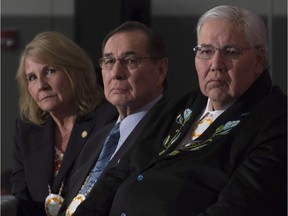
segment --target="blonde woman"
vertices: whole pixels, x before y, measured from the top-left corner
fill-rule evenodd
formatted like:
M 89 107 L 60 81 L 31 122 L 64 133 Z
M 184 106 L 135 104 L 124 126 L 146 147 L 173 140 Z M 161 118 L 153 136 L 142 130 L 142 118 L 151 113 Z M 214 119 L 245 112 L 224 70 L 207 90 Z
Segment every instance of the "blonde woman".
M 13 154 L 14 160 L 13 171 L 11 179 L 12 191 L 19 202 L 18 215 L 40 216 L 45 215 L 56 215 L 62 203 L 66 192 L 65 187 L 68 183 L 69 175 L 73 169 L 73 162 L 93 132 L 116 118 L 117 113 L 113 106 L 105 101 L 102 90 L 97 81 L 93 63 L 87 54 L 69 38 L 59 32 L 44 32 L 38 34 L 32 41 L 27 44 L 21 56 L 16 78 L 19 88 L 19 103 L 20 117 L 16 122 L 14 138 L 14 149 Z

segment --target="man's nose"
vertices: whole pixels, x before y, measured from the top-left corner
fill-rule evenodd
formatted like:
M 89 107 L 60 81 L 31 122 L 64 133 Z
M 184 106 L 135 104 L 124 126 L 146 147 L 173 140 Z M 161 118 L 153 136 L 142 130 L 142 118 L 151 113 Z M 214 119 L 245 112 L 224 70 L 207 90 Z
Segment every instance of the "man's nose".
M 213 71 L 219 71 L 221 72 L 225 70 L 225 60 L 222 56 L 219 50 L 215 50 L 215 51 L 211 59 L 211 65 L 210 70 Z
M 114 79 L 122 79 L 124 78 L 127 71 L 127 67 L 126 66 L 122 61 L 118 59 L 117 61 L 116 59 L 116 61 L 113 68 L 111 72 Z

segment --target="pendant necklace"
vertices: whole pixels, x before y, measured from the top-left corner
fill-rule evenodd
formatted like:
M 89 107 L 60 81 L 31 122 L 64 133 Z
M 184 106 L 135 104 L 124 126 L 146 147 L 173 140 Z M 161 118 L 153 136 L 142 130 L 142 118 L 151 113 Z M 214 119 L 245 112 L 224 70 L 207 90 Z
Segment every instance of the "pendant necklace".
M 57 216 L 57 215 L 59 211 L 61 206 L 62 206 L 64 199 L 61 195 L 63 189 L 64 183 L 64 179 L 61 184 L 61 186 L 59 190 L 59 193 L 57 194 L 52 193 L 52 191 L 50 185 L 48 185 L 48 187 L 49 195 L 46 197 L 45 202 L 45 209 L 47 216 Z
M 52 193 L 52 191 L 50 186 L 48 183 L 48 189 L 49 195 L 46 197 L 45 202 L 45 209 L 47 216 L 57 216 L 58 213 L 61 207 L 64 200 L 64 199 L 61 195 L 63 190 L 64 184 L 65 179 L 64 179 L 61 184 L 59 191 L 59 193 L 57 194 Z M 54 177 L 56 177 L 57 176 L 60 169 L 60 166 L 62 162 L 64 154 L 55 144 L 55 150 L 54 169 Z

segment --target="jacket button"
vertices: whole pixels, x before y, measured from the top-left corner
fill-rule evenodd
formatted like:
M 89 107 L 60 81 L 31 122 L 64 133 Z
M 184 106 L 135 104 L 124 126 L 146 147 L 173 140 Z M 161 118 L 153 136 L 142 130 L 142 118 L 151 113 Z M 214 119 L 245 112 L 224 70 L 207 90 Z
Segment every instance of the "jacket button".
M 144 180 L 144 176 L 142 175 L 138 175 L 137 177 L 137 181 L 141 181 Z

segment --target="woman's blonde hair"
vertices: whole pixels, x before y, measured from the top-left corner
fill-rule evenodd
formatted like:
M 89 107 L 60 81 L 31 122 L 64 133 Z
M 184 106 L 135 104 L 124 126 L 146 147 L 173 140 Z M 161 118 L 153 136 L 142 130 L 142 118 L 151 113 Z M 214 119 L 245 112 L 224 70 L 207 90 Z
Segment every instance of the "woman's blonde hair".
M 103 91 L 101 87 L 97 82 L 96 74 L 92 60 L 83 49 L 66 36 L 58 32 L 49 31 L 40 33 L 30 42 L 26 46 L 20 58 L 19 66 L 17 71 L 16 78 L 19 90 L 19 109 L 21 118 L 26 121 L 31 122 L 37 125 L 40 125 L 46 122 L 48 113 L 40 109 L 40 108 L 31 96 L 28 90 L 28 83 L 25 72 L 25 61 L 26 57 L 32 58 L 36 62 L 49 65 L 49 66 L 58 68 L 66 73 L 69 78 L 74 96 L 74 101 L 75 105 L 78 109 L 78 115 L 83 115 L 92 111 L 103 99 Z

